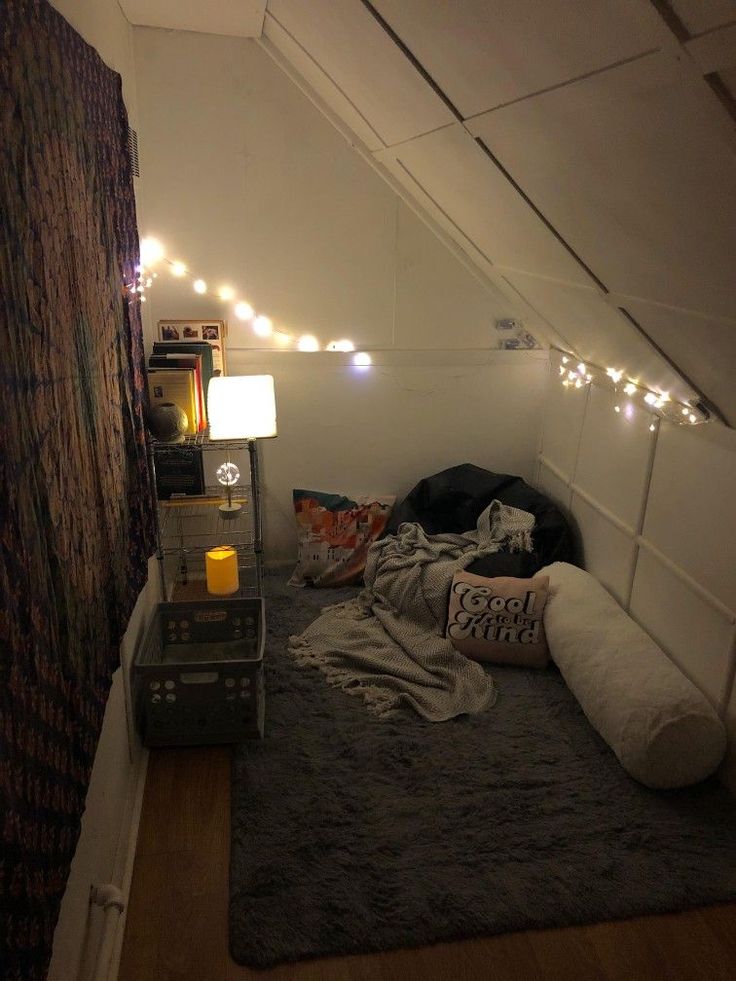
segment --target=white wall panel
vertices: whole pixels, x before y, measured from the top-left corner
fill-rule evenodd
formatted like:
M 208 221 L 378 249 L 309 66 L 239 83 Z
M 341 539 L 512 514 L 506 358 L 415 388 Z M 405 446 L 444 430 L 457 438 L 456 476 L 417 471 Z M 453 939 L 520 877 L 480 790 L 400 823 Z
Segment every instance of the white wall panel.
M 512 3 L 501 0 L 454 0 L 451 4 L 424 0 L 375 0 L 375 6 L 465 118 L 658 47 L 664 28 L 653 7 L 635 0 L 575 0 L 573 17 L 569 0 L 528 0 Z
M 415 181 L 492 263 L 580 284 L 590 284 L 590 277 L 554 236 L 462 126 L 455 124 L 407 143 L 396 149 L 379 152 L 376 157 L 410 188 Z M 399 167 L 392 166 L 394 160 L 398 161 Z
M 573 493 L 572 502 L 572 513 L 581 536 L 584 568 L 599 580 L 621 605 L 626 606 L 632 567 L 635 557 L 636 547 L 632 539 L 619 530 L 578 495 Z
M 543 463 L 540 463 L 537 483 L 540 490 L 544 493 L 567 515 L 569 512 L 571 500 L 571 493 L 568 484 L 566 483 Z
M 446 247 L 411 210 L 400 203 L 398 210 L 395 311 L 395 346 L 401 349 L 446 348 L 450 337 L 456 349 L 496 346 L 499 336 L 495 328 L 496 319 L 515 316 L 512 305 L 501 292 L 484 285 L 458 260 L 451 255 Z
M 613 392 L 598 386 L 591 386 L 581 437 L 575 477 L 575 485 L 613 513 L 630 528 L 636 532 L 644 504 L 653 436 L 649 429 L 652 419 L 652 414 L 634 406 L 626 397 L 617 398 Z M 620 405 L 620 413 L 614 411 L 614 405 Z
M 654 341 L 665 350 L 675 363 L 691 380 L 719 409 L 732 426 L 736 426 L 736 320 L 715 319 L 684 311 L 661 306 L 626 297 L 620 297 L 620 302 L 631 314 Z
M 266 0 L 207 0 L 206 4 L 198 0 L 120 0 L 120 5 L 131 24 L 171 29 L 246 37 L 256 37 L 260 35 L 263 22 Z
M 707 85 L 672 55 L 663 53 L 649 56 L 480 116 L 469 124 L 472 132 L 482 137 L 530 197 L 609 290 L 720 316 L 732 316 L 736 305 L 736 284 L 732 258 L 736 251 L 736 140 L 731 119 L 719 107 Z
M 329 0 L 269 0 L 268 12 L 326 72 L 338 88 L 360 112 L 387 146 L 426 132 L 453 121 L 453 114 L 422 77 L 359 0 L 342 0 L 336 3 Z
M 135 42 L 141 105 L 141 204 L 139 218 L 142 234 L 155 234 L 165 243 L 169 257 L 183 260 L 212 286 L 227 282 L 280 327 L 298 334 L 311 332 L 326 341 L 347 335 L 362 345 L 391 345 L 393 328 L 397 196 L 356 153 L 253 40 L 135 28 Z M 212 296 L 198 297 L 187 282 L 162 274 L 147 298 L 153 321 L 163 318 L 221 317 L 233 322 L 232 307 Z M 251 334 L 252 345 L 263 343 Z
M 643 535 L 729 607 L 736 610 L 736 432 L 714 424 L 696 429 L 663 424 L 660 432 Z
M 504 271 L 504 276 L 521 295 L 550 322 L 564 340 L 568 348 L 596 364 L 624 370 L 628 377 L 636 377 L 644 384 L 656 390 L 670 392 L 673 398 L 688 399 L 693 392 L 627 319 L 596 290 L 571 286 L 515 272 Z
M 559 382 L 558 369 L 561 363 L 559 353 L 553 350 L 550 354 L 550 374 L 548 379 L 544 413 L 541 446 L 542 455 L 567 477 L 571 480 L 574 474 L 580 436 L 583 424 L 588 393 L 588 389 L 564 388 Z
M 631 614 L 670 655 L 678 665 L 710 699 L 717 708 L 723 708 L 730 676 L 730 643 L 733 627 L 726 618 L 691 590 L 675 575 L 650 554 L 642 550 L 639 556 L 631 601 Z
M 670 0 L 673 9 L 693 35 L 701 34 L 714 28 L 736 20 L 736 0 Z
M 350 366 L 349 359 L 329 354 L 273 354 L 233 350 L 230 356 L 231 372 L 268 372 L 275 376 L 280 436 L 262 443 L 266 560 L 295 560 L 296 540 L 291 491 L 295 486 L 340 493 L 392 493 L 401 498 L 423 477 L 456 464 L 471 462 L 491 470 L 517 474 L 531 481 L 547 370 L 546 356 L 541 352 L 489 351 L 376 353 L 374 367 L 361 371 Z

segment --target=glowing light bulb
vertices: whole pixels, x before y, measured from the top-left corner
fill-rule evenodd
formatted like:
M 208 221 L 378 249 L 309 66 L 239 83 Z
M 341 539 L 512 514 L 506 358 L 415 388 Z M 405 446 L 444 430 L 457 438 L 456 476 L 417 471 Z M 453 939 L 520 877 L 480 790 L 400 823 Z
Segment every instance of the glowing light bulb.
M 220 287 L 218 294 L 219 298 L 223 301 L 228 302 L 234 298 L 235 292 L 233 288 L 227 285 L 225 285 Z
M 272 321 L 266 315 L 258 315 L 253 322 L 253 330 L 258 336 L 267 337 L 273 333 L 273 328 Z
M 185 276 L 187 271 L 186 267 L 184 263 L 180 261 L 174 261 L 171 266 L 171 271 L 172 275 L 178 278 Z
M 581 388 L 583 383 L 581 379 L 579 377 L 575 382 L 575 387 L 577 388 Z
M 657 401 L 657 396 L 651 392 L 647 392 L 644 397 L 644 401 L 648 404 L 653 406 Z
M 562 383 L 564 387 L 569 387 L 571 383 L 569 380 L 570 379 L 564 379 Z
M 565 356 L 563 356 L 561 360 L 563 365 L 564 365 L 568 364 L 569 360 L 569 358 Z
M 607 368 L 606 373 L 612 380 L 616 385 L 620 381 L 623 375 L 623 371 L 611 368 Z
M 141 264 L 147 267 L 152 265 L 163 257 L 164 251 L 163 247 L 160 241 L 152 237 L 145 237 L 140 244 L 140 254 Z
M 353 358 L 353 366 L 360 368 L 369 368 L 372 364 L 372 360 L 369 354 L 365 352 L 357 352 Z
M 625 394 L 629 395 L 633 395 L 636 391 L 636 387 L 633 383 L 629 382 L 624 386 L 624 390 Z
M 314 352 L 319 350 L 319 343 L 313 335 L 304 335 L 299 338 L 297 345 L 299 351 L 306 352 Z
M 220 465 L 216 471 L 216 475 L 218 482 L 224 486 L 235 486 L 240 478 L 240 472 L 238 467 L 233 463 L 229 461 Z
M 201 279 L 194 280 L 193 287 L 194 291 L 199 294 L 204 294 L 207 290 L 207 285 L 205 281 Z
M 565 373 L 565 369 L 563 365 L 560 365 L 559 370 L 560 377 L 561 375 L 562 377 Z
M 577 366 L 577 370 L 579 374 L 584 375 L 586 374 L 586 367 L 584 363 L 580 362 Z
M 244 301 L 240 301 L 235 305 L 234 310 L 235 316 L 242 321 L 247 321 L 252 319 L 254 315 L 253 307 L 248 303 Z
M 656 429 L 656 425 L 655 423 L 651 423 L 649 427 L 649 431 L 653 433 Z
M 621 413 L 621 409 L 619 405 L 615 405 L 614 407 L 614 411 L 617 413 Z
M 696 423 L 697 421 L 697 417 L 694 413 L 690 413 L 689 418 L 690 423 Z
M 690 412 L 690 411 L 689 407 L 685 406 L 686 407 L 683 407 L 681 411 L 684 416 L 688 416 Z

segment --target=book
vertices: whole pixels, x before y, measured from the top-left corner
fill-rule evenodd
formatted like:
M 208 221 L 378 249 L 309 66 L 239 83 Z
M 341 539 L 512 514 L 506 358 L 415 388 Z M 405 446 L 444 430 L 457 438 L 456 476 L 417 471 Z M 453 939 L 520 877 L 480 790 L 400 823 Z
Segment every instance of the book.
M 179 341 L 189 343 L 200 341 L 205 341 L 210 345 L 213 355 L 213 371 L 215 375 L 226 375 L 225 352 L 225 342 L 227 334 L 227 324 L 222 320 L 163 320 L 158 322 L 158 340 L 163 341 Z
M 172 368 L 158 369 L 150 368 L 148 372 L 148 384 L 149 398 L 151 405 L 155 405 L 167 402 L 172 402 L 180 407 L 186 413 L 188 422 L 187 433 L 191 435 L 196 433 L 198 423 L 194 376 L 194 369 L 176 369 Z
M 156 492 L 159 500 L 168 500 L 174 495 L 199 496 L 205 494 L 205 482 L 201 447 L 182 445 L 159 445 L 154 446 L 154 458 L 156 478 Z
M 179 353 L 172 353 L 164 355 L 152 355 L 149 360 L 149 367 L 156 369 L 169 369 L 174 368 L 195 369 L 195 391 L 198 407 L 198 431 L 204 431 L 207 427 L 206 401 L 202 375 L 202 355 L 186 355 Z
M 203 397 L 206 404 L 208 384 L 213 375 L 213 355 L 211 346 L 206 342 L 156 341 L 153 346 L 153 356 L 159 356 L 169 354 L 179 354 L 200 355 L 202 359 L 202 379 Z

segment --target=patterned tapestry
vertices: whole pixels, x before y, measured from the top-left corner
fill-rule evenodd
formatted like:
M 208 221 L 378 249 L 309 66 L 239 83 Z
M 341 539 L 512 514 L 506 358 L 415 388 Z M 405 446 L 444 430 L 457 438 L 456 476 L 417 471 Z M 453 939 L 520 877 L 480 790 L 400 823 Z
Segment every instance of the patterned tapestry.
M 147 557 L 153 550 L 152 504 L 143 426 L 143 351 L 139 309 L 124 287 L 133 280 L 138 246 L 131 170 L 126 148 L 127 120 L 119 78 L 45 0 L 0 0 L 0 390 L 2 410 L 0 433 L 0 977 L 36 981 L 46 974 L 59 906 L 80 829 L 80 820 L 119 642 L 146 574 Z

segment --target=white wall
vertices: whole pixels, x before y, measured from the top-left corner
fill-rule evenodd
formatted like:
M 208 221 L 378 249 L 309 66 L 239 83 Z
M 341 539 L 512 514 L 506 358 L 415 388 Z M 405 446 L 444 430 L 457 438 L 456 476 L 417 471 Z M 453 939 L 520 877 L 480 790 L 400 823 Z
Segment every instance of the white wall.
M 340 355 L 253 350 L 264 343 L 233 318 L 230 306 L 210 297 L 197 297 L 189 283 L 162 271 L 148 295 L 147 311 L 153 322 L 167 318 L 220 317 L 230 322 L 229 372 L 266 371 L 276 375 L 280 437 L 263 445 L 267 505 L 265 521 L 267 559 L 290 559 L 296 550 L 290 490 L 297 486 L 352 494 L 373 491 L 403 495 L 420 477 L 462 461 L 531 476 L 546 355 L 489 351 L 497 342 L 494 320 L 515 313 L 499 292 L 467 269 L 409 209 L 253 40 L 136 28 L 135 45 L 141 112 L 141 231 L 159 236 L 171 258 L 181 259 L 214 287 L 226 281 L 281 328 L 296 334 L 313 333 L 324 342 L 347 336 L 374 355 L 375 368 L 356 373 Z
M 181 259 L 214 287 L 226 281 L 280 327 L 298 333 L 313 333 L 324 341 L 348 335 L 361 346 L 414 348 L 454 346 L 487 347 L 495 317 L 510 314 L 510 305 L 494 288 L 481 284 L 434 237 L 253 40 L 136 27 L 135 46 L 141 109 L 141 231 L 159 236 L 171 257 Z M 213 298 L 196 296 L 186 283 L 161 275 L 149 297 L 149 310 L 154 320 L 171 317 L 222 317 L 233 322 L 230 306 Z M 231 338 L 237 345 L 254 346 L 256 339 L 243 328 Z
M 736 787 L 736 561 L 736 432 L 715 422 L 695 427 L 653 421 L 657 418 L 637 407 L 627 411 L 626 400 L 603 387 L 562 388 L 553 356 L 551 378 L 545 409 L 538 484 L 573 515 L 582 536 L 585 566 L 657 641 L 686 675 L 703 691 L 730 727 L 731 754 L 723 773 Z
M 495 471 L 517 473 L 531 480 L 539 423 L 539 410 L 546 378 L 546 352 L 458 351 L 376 353 L 374 366 L 364 371 L 352 367 L 343 355 L 235 352 L 230 363 L 235 373 L 272 373 L 276 379 L 279 437 L 260 441 L 265 489 L 264 531 L 267 563 L 295 558 L 295 528 L 291 492 L 296 487 L 339 493 L 395 493 L 400 499 L 422 476 L 468 461 Z

